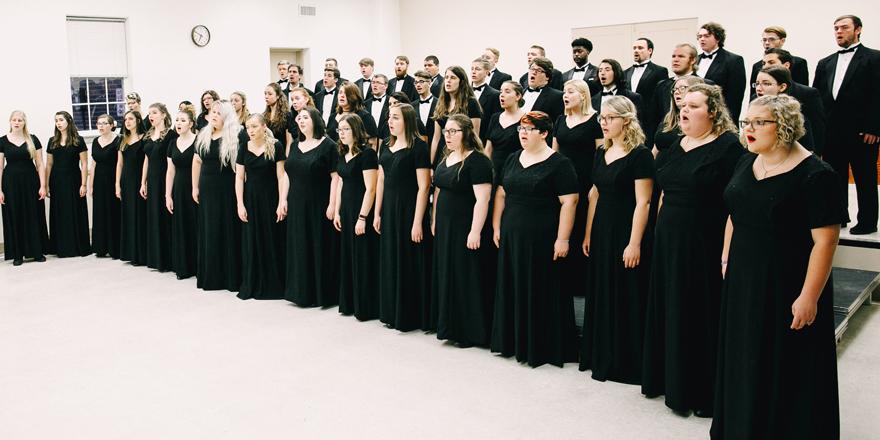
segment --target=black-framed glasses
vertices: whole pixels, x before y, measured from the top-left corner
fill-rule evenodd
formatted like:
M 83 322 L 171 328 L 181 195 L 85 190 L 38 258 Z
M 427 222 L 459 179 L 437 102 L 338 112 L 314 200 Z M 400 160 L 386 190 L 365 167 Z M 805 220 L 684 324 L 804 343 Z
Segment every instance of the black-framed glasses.
M 758 86 L 765 87 L 769 87 L 776 86 L 777 84 L 766 81 L 764 82 L 756 82 L 751 84 L 753 88 L 757 88 Z
M 671 92 L 672 94 L 679 93 L 683 93 L 687 91 L 690 86 L 684 85 L 680 86 L 671 88 Z
M 445 129 L 444 128 L 443 133 L 445 136 L 453 136 L 463 131 L 464 130 L 458 129 Z
M 352 130 L 350 127 L 341 127 L 336 129 L 336 132 L 341 134 L 341 133 L 353 131 Z
M 599 116 L 599 118 L 598 119 L 600 123 L 604 123 L 606 124 L 610 123 L 615 119 L 623 118 L 623 116 L 617 115 L 609 115 L 605 116 Z
M 769 124 L 778 122 L 776 120 L 756 119 L 753 120 L 740 120 L 739 122 L 741 129 L 746 129 L 747 127 L 751 127 L 756 129 L 761 128 Z
M 535 127 L 525 126 L 520 125 L 522 126 L 517 127 L 517 131 L 521 133 L 530 133 L 539 130 Z

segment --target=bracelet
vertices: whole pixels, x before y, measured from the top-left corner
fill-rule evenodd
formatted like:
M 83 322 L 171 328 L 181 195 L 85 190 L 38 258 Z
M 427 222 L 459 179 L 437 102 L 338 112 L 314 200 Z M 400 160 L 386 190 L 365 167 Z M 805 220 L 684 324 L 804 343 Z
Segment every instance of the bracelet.
M 367 216 L 365 215 L 359 214 L 358 217 L 359 220 L 367 220 Z

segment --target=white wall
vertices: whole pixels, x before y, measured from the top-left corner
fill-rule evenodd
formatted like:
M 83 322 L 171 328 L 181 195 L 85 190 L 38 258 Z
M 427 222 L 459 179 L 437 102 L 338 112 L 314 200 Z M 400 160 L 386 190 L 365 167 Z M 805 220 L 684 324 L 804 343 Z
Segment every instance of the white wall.
M 634 1 L 606 4 L 573 0 L 482 2 L 470 0 L 401 0 L 401 42 L 403 51 L 420 60 L 430 52 L 438 56 L 442 66 L 457 64 L 466 67 L 489 45 L 502 51 L 499 68 L 517 78 L 527 70 L 525 54 L 529 46 L 536 43 L 545 47 L 548 56 L 559 70 L 564 71 L 572 67 L 570 43 L 571 28 L 697 17 L 699 22 L 718 21 L 727 31 L 726 49 L 744 56 L 748 69 L 762 56 L 761 32 L 767 25 L 782 25 L 789 34 L 785 48 L 794 54 L 807 59 L 812 73 L 817 61 L 837 49 L 832 35 L 832 22 L 838 15 L 855 14 L 864 21 L 864 43 L 871 48 L 880 48 L 880 8 L 874 0 L 798 1 L 778 1 L 744 0 L 733 2 L 708 2 L 704 0 L 653 1 Z M 631 59 L 619 60 L 625 68 L 631 63 Z M 668 65 L 668 60 L 654 60 L 660 65 Z M 696 45 L 694 28 L 694 37 L 689 42 Z M 529 16 L 529 10 L 540 11 Z

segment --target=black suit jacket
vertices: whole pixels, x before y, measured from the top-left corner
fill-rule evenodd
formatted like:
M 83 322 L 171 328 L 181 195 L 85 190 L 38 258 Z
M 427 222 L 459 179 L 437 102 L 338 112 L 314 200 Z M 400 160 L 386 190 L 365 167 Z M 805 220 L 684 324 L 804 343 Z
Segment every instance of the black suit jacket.
M 278 84 L 285 96 L 289 96 L 290 89 L 289 84 L 289 80 L 283 80 L 279 79 L 279 80 L 275 82 Z
M 567 71 L 562 75 L 562 80 L 560 86 L 560 91 L 564 85 L 564 83 L 572 79 L 584 79 L 588 84 L 591 94 L 594 95 L 598 93 L 603 89 L 598 79 L 598 70 L 597 66 L 588 63 L 584 74 L 578 72 L 574 72 L 574 68 Z
M 746 76 L 743 58 L 739 55 L 730 52 L 723 48 L 719 48 L 707 72 L 700 74 L 705 79 L 710 80 L 722 88 L 723 95 L 730 114 L 734 121 L 738 121 L 740 116 L 746 85 Z
M 642 98 L 643 103 L 642 105 L 645 112 L 649 107 L 654 96 L 654 92 L 658 84 L 669 77 L 667 68 L 658 65 L 649 61 L 645 66 L 639 69 L 645 69 L 635 91 L 632 88 L 632 78 L 635 68 L 632 66 L 625 70 L 624 74 L 626 81 L 626 85 L 628 90 L 639 94 Z
M 492 115 L 501 111 L 500 100 L 499 101 L 500 92 L 489 85 L 486 85 L 480 96 L 478 101 L 480 105 L 482 112 L 479 137 L 485 143 L 488 125 Z
M 564 113 L 563 93 L 556 89 L 549 87 L 543 87 L 531 110 L 534 111 L 541 111 L 547 113 L 549 116 L 551 121 L 556 121 L 560 115 Z
M 338 96 L 339 88 L 338 86 L 334 89 L 332 94 L 328 95 L 326 89 L 322 88 L 315 94 L 313 98 L 317 109 L 322 115 L 326 117 L 323 113 L 323 104 L 326 99 L 331 99 L 332 101 L 330 113 L 329 117 L 327 119 L 333 118 L 336 113 L 336 109 L 338 102 Z
M 489 85 L 496 90 L 500 90 L 500 88 L 503 83 L 504 82 L 512 79 L 511 75 L 508 74 L 496 69 L 489 82 Z
M 637 113 L 637 117 L 641 126 L 645 128 L 647 122 L 644 109 L 643 100 L 640 94 L 624 89 L 618 89 L 616 95 L 626 97 L 632 101 L 636 108 Z M 596 111 L 601 112 L 602 102 L 602 97 L 601 92 L 592 96 L 592 106 Z
M 403 85 L 401 91 L 409 97 L 411 103 L 418 99 L 418 94 L 415 88 L 415 81 L 413 76 L 407 75 L 403 79 Z M 398 80 L 396 77 L 389 80 L 388 85 L 387 93 L 390 94 L 395 93 Z
M 367 97 L 371 96 L 372 94 L 371 88 L 368 85 L 366 93 L 365 91 L 364 93 L 364 83 L 365 81 L 363 77 L 362 77 L 357 80 L 354 83 L 362 94 L 362 98 L 367 99 Z
M 563 90 L 563 84 L 564 84 L 562 72 L 554 68 L 551 77 L 548 82 L 547 86 L 548 86 L 559 91 Z M 524 73 L 521 77 L 519 81 L 524 90 L 528 88 L 528 73 Z
M 435 97 L 439 97 L 440 89 L 443 82 L 443 76 L 439 74 L 432 79 L 432 83 L 430 89 L 431 94 Z
M 790 70 L 793 81 L 809 87 L 809 76 L 807 63 L 805 59 L 793 56 L 792 64 Z M 750 95 L 753 100 L 756 95 L 754 84 L 757 78 L 757 75 L 763 67 L 763 60 L 760 60 L 753 64 L 750 76 L 749 86 L 750 88 Z
M 850 138 L 861 133 L 880 135 L 880 52 L 861 45 L 855 52 L 847 68 L 836 99 L 832 96 L 832 91 L 838 55 L 834 53 L 818 62 L 813 85 L 820 93 L 826 116 L 827 127 L 826 140 L 826 153 L 832 142 L 839 141 L 843 138 Z
M 800 101 L 805 122 L 806 133 L 800 140 L 804 147 L 819 154 L 822 154 L 825 144 L 825 137 L 826 131 L 824 110 L 820 93 L 817 89 L 797 83 L 793 83 L 791 89 L 785 93 Z
M 417 114 L 417 119 L 419 126 L 420 134 L 425 135 L 427 140 L 426 141 L 429 145 L 433 137 L 435 126 L 433 117 L 438 101 L 437 97 L 432 98 L 426 125 L 421 122 L 421 115 L 419 99 L 412 104 Z
M 375 121 L 378 131 L 378 136 L 380 140 L 386 139 L 390 134 L 387 123 L 388 119 L 389 97 L 390 93 L 386 93 L 379 120 Z M 372 107 L 375 100 L 372 94 L 364 101 L 365 109 L 367 112 L 372 114 Z

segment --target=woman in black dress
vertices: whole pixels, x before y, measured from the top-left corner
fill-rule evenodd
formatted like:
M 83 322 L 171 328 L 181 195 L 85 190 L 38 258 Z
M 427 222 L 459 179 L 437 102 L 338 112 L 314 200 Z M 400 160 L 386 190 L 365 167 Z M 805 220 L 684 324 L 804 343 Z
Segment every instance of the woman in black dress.
M 679 124 L 679 115 L 684 96 L 689 87 L 696 84 L 705 84 L 704 80 L 698 76 L 694 75 L 688 75 L 675 80 L 672 86 L 669 110 L 655 131 L 652 153 L 655 158 L 663 151 L 667 151 L 675 142 L 683 136 Z M 655 199 L 651 202 L 656 202 L 659 197 L 659 191 L 654 191 Z
M 142 181 L 141 194 L 146 196 L 147 204 L 147 266 L 162 272 L 171 270 L 171 215 L 167 210 L 165 198 L 166 190 L 167 161 L 169 144 L 173 143 L 175 134 L 171 129 L 171 120 L 165 104 L 155 103 L 148 108 L 148 117 L 151 123 L 151 128 L 144 137 L 144 151 L 146 159 L 144 165 L 144 174 Z
M 586 278 L 587 289 L 580 354 L 580 370 L 592 370 L 592 378 L 601 381 L 609 380 L 631 384 L 639 384 L 641 379 L 645 300 L 648 285 L 649 263 L 643 246 L 653 183 L 654 166 L 651 152 L 643 145 L 645 138 L 638 121 L 636 107 L 627 97 L 615 96 L 603 103 L 600 117 L 605 143 L 597 151 L 592 173 L 593 187 L 589 194 L 589 205 L 583 249 L 583 254 L 591 257 Z
M 298 126 L 293 119 L 303 109 L 307 107 L 315 107 L 315 103 L 310 92 L 306 89 L 301 87 L 297 87 L 290 90 L 289 94 L 290 98 L 290 104 L 291 122 L 288 128 L 288 132 L 290 135 L 290 139 L 298 139 L 299 135 Z
M 552 143 L 553 149 L 570 159 L 578 176 L 578 203 L 575 214 L 575 220 L 570 239 L 576 245 L 583 242 L 589 201 L 588 194 L 592 185 L 591 176 L 596 147 L 602 145 L 603 133 L 598 120 L 598 112 L 592 108 L 589 87 L 585 81 L 576 79 L 565 83 L 563 92 L 564 114 L 559 116 L 555 124 Z M 560 263 L 562 290 L 573 296 L 584 296 L 586 291 L 585 276 L 589 260 L 580 252 L 573 252 Z
M 334 115 L 329 120 L 327 127 L 327 136 L 336 141 L 340 140 L 337 131 L 339 122 L 345 115 L 355 114 L 360 117 L 366 133 L 368 137 L 368 145 L 375 150 L 377 144 L 378 132 L 375 121 L 369 111 L 365 110 L 362 96 L 359 87 L 351 82 L 341 86 L 338 95 L 337 107 Z
M 241 242 L 242 224 L 238 217 L 235 190 L 235 165 L 240 143 L 245 135 L 230 103 L 214 102 L 208 115 L 209 125 L 200 131 L 197 137 L 192 169 L 192 189 L 194 201 L 199 204 L 198 215 L 197 287 L 206 290 L 227 290 L 235 292 L 241 287 Z
M 49 216 L 49 225 L 50 253 L 62 257 L 85 256 L 91 254 L 87 203 L 86 198 L 87 190 L 88 154 L 85 142 L 78 132 L 71 115 L 65 111 L 60 111 L 55 114 L 55 127 L 54 136 L 48 141 L 46 172 L 49 188 L 50 207 Z
M 201 96 L 200 100 L 201 108 L 201 113 L 198 115 L 196 124 L 197 130 L 200 130 L 209 124 L 208 115 L 212 107 L 214 102 L 220 102 L 220 95 L 215 90 L 206 90 Z
M 121 132 L 121 140 L 117 157 L 116 176 L 116 197 L 121 200 L 120 259 L 136 266 L 146 265 L 147 246 L 146 241 L 146 220 L 147 214 L 145 197 L 141 195 L 142 180 L 145 157 L 143 145 L 143 121 L 139 112 L 130 110 L 124 114 Z
M 296 123 L 294 120 L 296 114 L 292 113 L 288 104 L 287 98 L 278 84 L 273 82 L 268 84 L 264 90 L 264 98 L 266 105 L 263 116 L 266 121 L 276 140 L 280 141 L 285 148 L 288 148 L 293 140 L 291 133 L 296 131 L 295 128 Z
M 347 114 L 338 121 L 339 151 L 341 158 L 337 167 L 337 171 L 341 179 L 337 188 L 336 207 L 333 225 L 341 234 L 340 256 L 339 312 L 345 315 L 353 315 L 359 320 L 364 321 L 379 318 L 379 236 L 372 227 L 373 217 L 372 212 L 375 199 L 378 170 L 377 153 L 370 147 L 370 138 L 360 117 L 356 114 Z
M 435 328 L 436 320 L 430 313 L 431 253 L 429 228 L 426 213 L 431 183 L 429 151 L 427 144 L 418 137 L 416 111 L 410 104 L 400 104 L 389 109 L 389 126 L 390 136 L 381 148 L 379 158 L 379 173 L 373 227 L 380 235 L 379 293 L 380 301 L 380 320 L 387 325 L 401 331 L 408 331 L 420 328 L 427 330 Z
M 520 107 L 524 104 L 522 87 L 518 82 L 510 80 L 501 84 L 499 99 L 502 111 L 492 116 L 488 123 L 487 134 L 487 140 L 485 148 L 485 154 L 492 159 L 495 179 L 500 175 L 507 158 L 511 154 L 521 150 L 518 129 L 520 120 L 525 113 Z
M 339 235 L 334 229 L 332 223 L 335 211 L 338 180 L 337 165 L 339 157 L 336 144 L 325 135 L 325 127 L 319 111 L 313 107 L 306 107 L 296 117 L 300 135 L 289 147 L 285 164 L 287 178 L 280 197 L 287 200 L 291 215 L 287 222 L 286 255 L 286 292 L 284 297 L 302 307 L 330 307 L 338 304 L 339 294 Z
M 430 150 L 432 164 L 436 165 L 444 155 L 445 143 L 442 132 L 450 115 L 455 114 L 465 114 L 470 118 L 476 130 L 479 134 L 482 112 L 479 103 L 475 96 L 467 75 L 461 66 L 452 66 L 446 70 L 443 83 L 433 117 L 435 126 Z
M 730 211 L 721 262 L 725 280 L 721 303 L 719 350 L 712 439 L 794 438 L 803 439 L 836 439 L 840 438 L 833 297 L 833 283 L 830 278 L 831 266 L 839 235 L 840 224 L 848 220 L 845 205 L 834 188 L 837 177 L 832 169 L 797 142 L 805 131 L 800 105 L 794 98 L 782 95 L 761 97 L 752 102 L 742 123 L 743 137 L 750 152 L 740 160 L 724 193 L 725 201 Z
M 435 170 L 434 179 L 435 184 L 432 229 L 434 240 L 432 279 L 432 294 L 438 298 L 437 338 L 450 340 L 462 347 L 477 346 L 488 346 L 491 329 L 491 302 L 493 277 L 486 273 L 493 266 L 481 264 L 486 261 L 482 254 L 491 246 L 489 234 L 485 234 L 492 186 L 492 162 L 483 152 L 481 143 L 468 116 L 453 113 L 447 122 L 444 135 L 447 153 Z
M 20 111 L 13 111 L 9 119 L 10 127 L 9 134 L 0 138 L 0 205 L 2 205 L 4 252 L 4 260 L 13 260 L 13 265 L 18 266 L 22 264 L 24 258 L 31 258 L 39 262 L 45 261 L 45 254 L 48 247 L 48 235 L 46 223 L 44 200 L 47 194 L 46 181 L 40 142 L 36 137 L 29 134 L 25 114 Z
M 98 137 L 93 140 L 91 151 L 92 161 L 88 181 L 88 192 L 92 199 L 92 246 L 96 257 L 104 257 L 108 256 L 117 260 L 120 256 L 120 201 L 116 198 L 114 189 L 118 150 L 121 138 L 112 131 L 116 123 L 111 116 L 105 114 L 100 116 L 97 121 Z
M 242 145 L 237 157 L 235 187 L 239 218 L 244 224 L 242 234 L 242 284 L 238 294 L 239 299 L 280 299 L 284 298 L 285 242 L 284 235 L 286 226 L 283 222 L 287 209 L 287 201 L 279 198 L 280 187 L 284 184 L 284 146 L 273 137 L 262 114 L 254 114 L 249 117 L 247 123 L 248 142 Z
M 505 356 L 516 356 L 517 361 L 536 367 L 548 363 L 561 367 L 565 362 L 577 361 L 577 341 L 573 304 L 570 293 L 562 290 L 559 261 L 569 254 L 569 240 L 578 199 L 577 175 L 570 160 L 548 147 L 546 138 L 553 132 L 553 124 L 548 115 L 542 112 L 529 112 L 522 119 L 518 130 L 523 151 L 510 155 L 500 176 L 493 209 L 493 240 L 499 249 L 496 292 L 490 349 Z
M 684 136 L 665 153 L 660 155 L 656 163 L 658 190 L 662 191 L 655 232 L 649 294 L 646 313 L 642 392 L 649 397 L 664 395 L 666 406 L 681 414 L 687 414 L 691 409 L 697 417 L 711 417 L 721 290 L 721 274 L 715 262 L 720 260 L 727 212 L 721 195 L 729 180 L 737 161 L 745 151 L 739 141 L 722 96 L 720 86 L 697 84 L 689 88 L 685 95 L 680 115 L 680 126 Z
M 176 136 L 169 144 L 167 155 L 167 167 L 165 187 L 165 207 L 171 215 L 171 268 L 179 280 L 195 276 L 197 269 L 197 238 L 198 206 L 192 198 L 192 166 L 196 140 L 194 108 L 188 104 L 175 117 Z

